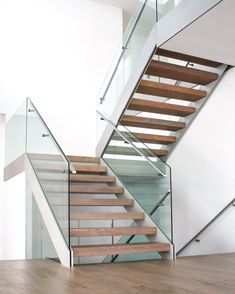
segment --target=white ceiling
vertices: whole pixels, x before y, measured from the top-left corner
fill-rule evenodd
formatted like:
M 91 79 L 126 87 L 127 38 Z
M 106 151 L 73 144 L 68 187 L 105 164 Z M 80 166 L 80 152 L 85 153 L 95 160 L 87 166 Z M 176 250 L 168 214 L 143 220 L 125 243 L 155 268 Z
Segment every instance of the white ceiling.
M 140 0 L 92 0 L 94 1 L 102 3 L 109 5 L 115 6 L 121 8 L 126 12 L 129 14 L 132 14 L 136 6 L 139 1 Z
M 223 0 L 223 1 L 179 33 L 164 44 L 162 48 L 205 58 L 217 61 L 227 64 L 235 66 L 235 0 Z

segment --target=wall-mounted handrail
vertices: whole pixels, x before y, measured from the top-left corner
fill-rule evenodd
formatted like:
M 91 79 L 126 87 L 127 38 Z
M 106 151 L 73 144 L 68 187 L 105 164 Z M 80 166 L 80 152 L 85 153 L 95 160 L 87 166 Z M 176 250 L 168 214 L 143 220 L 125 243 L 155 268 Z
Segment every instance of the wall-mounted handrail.
M 97 110 L 97 112 L 100 116 L 103 119 L 111 125 L 112 125 L 112 127 L 124 140 L 125 141 L 133 147 L 135 151 L 143 157 L 158 173 L 164 177 L 166 177 L 166 173 L 165 175 L 157 166 L 155 166 L 149 158 L 140 151 L 142 150 L 140 150 L 120 132 L 114 124 L 113 122 L 108 119 L 102 114 Z M 155 155 L 155 157 L 159 159 L 159 160 L 163 162 L 160 158 Z M 165 161 L 164 164 L 166 164 Z
M 178 255 L 189 245 L 194 241 L 196 241 L 197 237 L 202 233 L 213 223 L 232 205 L 233 206 L 235 206 L 235 198 L 234 198 L 218 213 L 217 213 L 215 217 L 211 220 L 192 238 L 179 250 L 177 251 L 176 255 Z

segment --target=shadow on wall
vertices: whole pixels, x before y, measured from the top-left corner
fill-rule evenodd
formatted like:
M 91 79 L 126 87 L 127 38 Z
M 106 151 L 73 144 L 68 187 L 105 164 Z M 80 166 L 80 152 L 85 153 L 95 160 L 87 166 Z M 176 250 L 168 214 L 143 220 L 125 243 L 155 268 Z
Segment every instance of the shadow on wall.
M 234 198 L 235 182 L 234 164 L 235 160 L 235 132 L 232 130 L 235 123 L 234 111 L 235 107 L 234 90 L 233 86 L 235 82 L 235 69 L 233 68 L 226 72 L 218 85 L 199 114 L 175 149 L 168 162 L 172 169 L 173 191 L 173 203 L 176 251 L 178 250 L 192 238 L 199 231 L 224 207 Z M 213 234 L 217 234 L 218 238 L 218 242 L 214 242 L 214 238 L 205 238 L 203 246 L 199 247 L 194 251 L 198 254 L 220 252 L 235 251 L 235 236 L 232 232 L 232 229 L 224 218 L 224 225 L 217 223 L 218 227 L 213 227 Z M 234 209 L 232 210 L 234 219 L 235 215 Z

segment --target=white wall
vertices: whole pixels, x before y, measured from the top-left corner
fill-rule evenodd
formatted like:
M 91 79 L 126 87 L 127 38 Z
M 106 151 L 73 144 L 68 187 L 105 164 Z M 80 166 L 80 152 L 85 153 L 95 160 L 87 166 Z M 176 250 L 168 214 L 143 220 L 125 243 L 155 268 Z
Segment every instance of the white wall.
M 0 79 L 1 83 L 0 90 L 0 112 L 11 115 L 27 96 L 31 97 L 58 141 L 66 153 L 71 153 L 85 155 L 91 155 L 95 153 L 95 117 L 96 99 L 103 80 L 113 57 L 122 34 L 122 9 L 87 0 L 80 1 L 70 0 L 44 0 L 38 1 L 24 0 L 20 1 L 14 0 L 0 1 L 0 33 L 1 43 L 5 45 L 0 47 Z
M 172 168 L 173 190 L 173 197 L 175 237 L 176 250 L 180 249 L 185 243 L 189 240 L 221 210 L 230 201 L 235 197 L 235 174 L 234 170 L 235 156 L 235 130 L 234 132 L 235 120 L 234 112 L 235 106 L 234 86 L 235 80 L 235 69 L 233 68 L 226 72 L 223 78 L 213 93 L 204 107 L 198 115 L 173 152 L 168 162 Z M 229 216 L 230 221 L 232 217 L 234 221 L 229 224 L 225 217 L 218 222 L 217 230 L 213 226 L 213 238 L 204 238 L 204 244 L 194 247 L 196 251 L 190 250 L 190 254 L 196 254 L 219 252 L 219 247 L 222 252 L 231 251 L 231 246 L 235 252 L 235 212 L 233 209 Z M 215 240 L 215 234 L 217 234 L 217 238 Z
M 21 173 L 15 177 L 5 183 L 5 196 L 3 200 L 3 212 L 2 216 L 3 232 L 3 259 L 5 260 L 10 259 L 8 260 L 25 259 L 25 173 Z
M 187 26 L 172 38 L 167 41 L 163 46 L 164 49 L 172 50 L 179 52 L 217 61 L 224 64 L 235 65 L 235 54 L 234 56 L 235 44 L 234 29 L 235 23 L 234 14 L 235 8 L 235 4 L 234 0 L 214 1 L 208 0 L 204 1 L 203 5 L 214 5 L 213 9 L 210 9 L 195 21 L 188 26 Z M 187 0 L 197 6 L 200 1 L 193 1 Z M 184 0 L 181 7 L 178 8 L 183 10 L 185 0 Z M 215 23 L 219 20 L 219 25 L 215 27 Z M 188 10 L 186 10 L 189 15 Z
M 5 148 L 4 144 L 0 144 L 0 260 L 3 259 L 3 228 L 4 230 L 3 223 L 3 216 L 4 208 L 3 210 L 4 192 L 3 173 L 4 160 L 4 156 Z M 5 116 L 1 114 L 0 115 L 0 142 L 4 142 L 5 132 Z
M 20 1 L 14 0 L 0 1 L 0 34 L 1 44 L 5 45 L 0 47 L 0 113 L 6 113 L 8 118 L 13 114 L 26 97 L 30 96 L 63 149 L 68 154 L 91 155 L 95 153 L 96 115 L 95 117 L 96 99 L 100 88 L 122 35 L 122 13 L 121 9 L 94 2 L 89 0 L 78 1 L 72 0 L 44 0 L 38 1 L 24 0 Z M 22 174 L 5 183 L 6 192 L 0 194 L 0 259 L 22 259 L 25 255 L 25 206 L 24 175 Z M 2 172 L 3 164 L 2 160 L 4 143 L 0 121 L 0 171 Z M 0 180 L 0 192 L 2 188 Z
M 5 115 L 0 114 L 0 260 L 13 259 L 25 259 L 25 177 L 24 173 L 21 174 L 6 182 L 3 181 L 3 170 L 5 163 Z
M 235 252 L 235 237 L 234 239 L 235 232 L 235 228 L 234 224 L 235 220 L 235 207 L 230 206 L 223 215 L 222 215 L 197 238 L 198 242 L 193 241 L 189 246 L 182 251 L 181 255 L 188 256 L 194 255 L 209 254 L 224 253 Z

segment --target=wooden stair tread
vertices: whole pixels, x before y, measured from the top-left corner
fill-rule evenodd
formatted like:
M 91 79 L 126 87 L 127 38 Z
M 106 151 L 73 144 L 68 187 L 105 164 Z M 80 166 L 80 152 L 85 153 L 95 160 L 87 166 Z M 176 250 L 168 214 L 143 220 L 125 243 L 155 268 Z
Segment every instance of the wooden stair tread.
M 137 133 L 133 132 L 132 135 L 135 135 L 129 138 L 130 141 L 134 142 L 138 142 L 138 140 L 145 143 L 161 144 L 165 145 L 173 143 L 177 142 L 176 141 L 176 137 L 174 136 L 168 136 L 149 134 L 141 133 Z M 116 140 L 118 141 L 120 140 L 120 136 L 119 135 L 115 136 L 115 133 L 112 137 L 112 140 Z M 125 137 L 125 133 L 128 135 L 128 133 L 127 132 L 121 132 Z M 135 138 L 136 136 L 137 140 Z
M 33 153 L 29 153 L 30 158 L 34 160 L 51 161 L 56 161 L 60 162 L 64 161 L 64 159 L 61 155 L 55 154 L 45 154 Z M 67 157 L 69 161 L 74 162 L 78 162 L 95 163 L 100 163 L 100 158 L 98 157 L 80 156 L 77 156 L 69 155 Z
M 187 82 L 195 84 L 204 85 L 206 85 L 218 79 L 218 74 L 211 72 L 206 71 L 187 67 L 175 64 L 165 62 L 154 60 L 152 60 L 149 65 L 146 71 L 146 74 L 174 80 Z
M 70 174 L 70 182 L 73 183 L 114 183 L 116 182 L 116 178 L 115 176 L 97 175 L 88 175 L 74 174 Z M 65 179 L 61 179 L 61 175 L 59 174 L 50 175 L 50 177 L 47 173 L 47 175 L 40 176 L 40 180 L 44 181 L 43 182 L 51 184 L 61 182 L 59 183 L 66 182 L 67 182 L 67 178 Z
M 75 182 L 91 182 L 110 183 L 114 183 L 116 181 L 116 177 L 115 176 L 97 175 L 85 175 L 71 174 L 70 177 L 70 181 Z
M 131 110 L 135 110 L 145 112 L 156 113 L 170 115 L 176 116 L 180 116 L 184 117 L 187 116 L 196 112 L 196 108 L 194 107 L 185 106 L 172 104 L 168 103 L 158 102 L 142 99 L 140 99 L 132 98 L 130 104 L 128 105 L 128 109 Z
M 132 220 L 136 220 L 136 219 L 140 220 L 144 219 L 144 213 L 140 212 L 71 212 L 70 215 L 70 219 L 73 220 L 118 220 L 126 220 L 124 219 Z
M 134 200 L 132 199 L 87 199 L 75 198 L 71 198 L 70 203 L 73 206 L 133 206 L 134 204 Z
M 137 88 L 136 93 L 163 97 L 176 99 L 194 102 L 205 97 L 206 97 L 207 93 L 208 92 L 200 90 L 194 89 L 173 85 L 161 83 L 150 81 L 145 80 L 141 80 L 141 81 Z
M 113 146 L 108 146 L 105 151 L 105 154 L 115 154 L 133 156 L 140 156 L 140 155 L 135 149 L 131 147 Z M 168 151 L 164 149 L 150 149 L 155 155 L 160 157 L 162 156 L 166 156 L 168 153 Z M 140 148 L 138 149 L 144 153 L 144 154 L 148 154 L 148 149 Z M 151 155 L 150 153 L 149 155 Z
M 134 200 L 132 199 L 103 199 L 83 198 L 73 197 L 73 195 L 70 199 L 70 205 L 73 206 L 133 206 L 134 204 Z M 56 206 L 67 206 L 68 204 L 68 199 L 66 198 L 61 199 L 60 197 L 52 196 L 51 198 L 50 196 L 50 201 L 51 205 Z
M 61 155 L 55 154 L 48 154 L 32 153 L 28 153 L 29 156 L 31 160 L 35 160 L 50 161 L 64 161 L 64 159 Z
M 78 156 L 68 155 L 67 158 L 72 162 L 79 162 L 94 163 L 100 163 L 100 158 L 98 157 L 81 156 Z
M 71 185 L 70 188 L 70 192 L 73 193 L 80 193 L 87 194 L 85 193 L 92 194 L 94 193 L 99 194 L 121 194 L 124 192 L 124 188 L 123 187 L 113 186 L 89 186 L 75 185 Z
M 126 254 L 136 253 L 157 252 L 167 252 L 170 250 L 170 246 L 168 243 L 154 242 L 151 242 L 147 243 L 139 243 L 119 244 L 101 245 L 79 246 L 74 246 L 73 249 L 73 255 L 77 257 L 80 256 L 94 256 L 105 255 Z
M 126 126 L 130 126 L 142 128 L 158 129 L 161 130 L 177 131 L 184 128 L 187 125 L 183 122 L 173 121 L 156 119 L 150 118 L 140 117 L 128 115 L 124 115 L 121 120 L 121 124 L 125 125 Z
M 76 172 L 93 173 L 105 173 L 107 172 L 107 168 L 108 167 L 99 165 L 95 166 L 91 165 L 92 166 L 80 165 L 74 165 L 74 170 L 75 168 Z
M 111 236 L 132 235 L 154 235 L 158 232 L 157 231 L 156 227 L 117 227 L 111 228 L 105 227 L 107 228 L 87 228 L 71 229 L 70 232 L 70 236 L 73 237 L 86 237 L 105 236 Z
M 92 174 L 100 174 L 107 173 L 107 168 L 106 166 L 98 165 L 73 165 L 73 166 L 77 173 Z M 53 173 L 57 172 L 61 173 L 61 172 L 63 168 L 66 172 L 66 168 L 67 168 L 64 163 L 60 165 L 56 164 L 58 165 L 48 164 L 48 163 L 46 164 L 37 164 L 36 166 L 36 170 L 43 173 L 44 172 Z
M 168 50 L 160 48 L 158 48 L 155 53 L 155 54 L 166 57 L 180 60 L 193 63 L 202 65 L 215 68 L 221 65 L 221 63 L 202 58 L 189 55 L 181 53 Z

